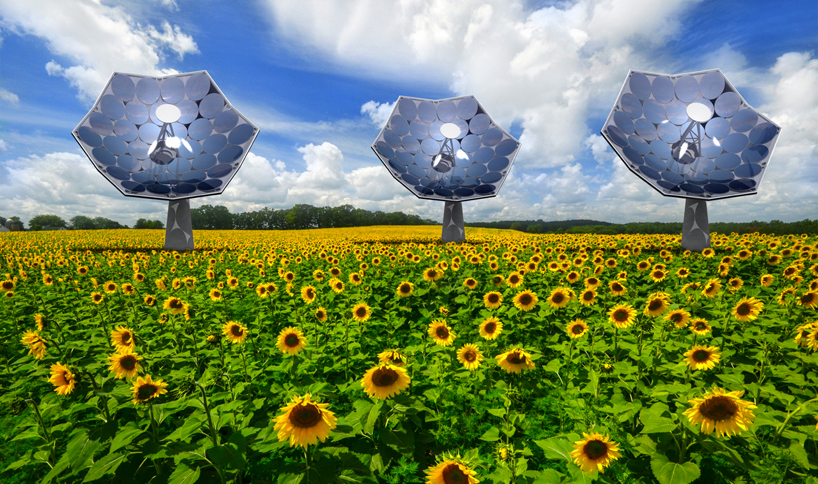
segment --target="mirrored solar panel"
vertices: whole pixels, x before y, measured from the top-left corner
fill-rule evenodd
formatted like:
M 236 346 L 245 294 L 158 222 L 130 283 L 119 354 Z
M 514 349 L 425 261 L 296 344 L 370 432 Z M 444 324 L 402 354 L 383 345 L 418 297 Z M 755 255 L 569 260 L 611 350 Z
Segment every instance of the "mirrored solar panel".
M 222 192 L 239 169 L 259 132 L 257 128 L 231 105 L 206 71 L 200 71 L 158 78 L 122 73 L 114 73 L 92 109 L 73 131 L 73 135 L 96 169 L 124 195 L 156 199 L 178 199 L 214 195 Z
M 630 71 L 601 133 L 631 171 L 665 196 L 708 200 L 755 194 L 780 133 L 780 127 L 750 106 L 740 95 L 719 69 L 674 75 Z
M 496 196 L 520 148 L 520 142 L 494 123 L 476 99 L 470 96 L 438 100 L 430 100 L 400 96 L 397 100 L 387 122 L 372 145 L 372 149 L 394 178 L 419 198 L 448 201 L 463 201 Z

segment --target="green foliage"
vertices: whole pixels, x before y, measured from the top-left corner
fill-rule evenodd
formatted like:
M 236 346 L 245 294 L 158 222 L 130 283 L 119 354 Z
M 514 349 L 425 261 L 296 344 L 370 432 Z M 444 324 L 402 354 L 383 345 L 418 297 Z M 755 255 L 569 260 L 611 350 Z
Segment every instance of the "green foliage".
M 39 215 L 32 217 L 29 221 L 29 225 L 30 229 L 36 231 L 41 230 L 45 227 L 49 227 L 53 228 L 60 227 L 65 228 L 66 224 L 65 220 L 56 215 Z

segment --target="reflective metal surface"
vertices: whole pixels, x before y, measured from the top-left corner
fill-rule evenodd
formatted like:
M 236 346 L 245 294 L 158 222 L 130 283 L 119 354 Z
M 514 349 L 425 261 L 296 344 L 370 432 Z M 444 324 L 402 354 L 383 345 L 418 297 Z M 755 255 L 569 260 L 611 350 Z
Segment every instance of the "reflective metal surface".
M 452 201 L 462 201 L 496 196 L 520 148 L 520 142 L 495 124 L 475 98 L 470 96 L 439 100 L 429 100 L 400 96 L 397 101 L 388 121 L 372 145 L 372 149 L 393 177 L 419 198 Z M 621 120 L 632 134 L 634 128 L 630 116 L 621 113 L 627 121 Z M 633 115 L 639 101 L 635 99 L 631 102 Z
M 780 132 L 780 128 L 746 102 L 719 69 L 675 75 L 630 71 L 613 108 L 602 129 L 602 134 L 628 168 L 663 195 L 706 200 L 739 196 L 756 193 Z
M 260 130 L 232 107 L 206 71 L 200 71 L 157 78 L 115 72 L 91 110 L 73 131 L 73 135 L 97 170 L 126 196 L 160 199 L 181 199 L 218 194 L 223 191 L 242 164 Z

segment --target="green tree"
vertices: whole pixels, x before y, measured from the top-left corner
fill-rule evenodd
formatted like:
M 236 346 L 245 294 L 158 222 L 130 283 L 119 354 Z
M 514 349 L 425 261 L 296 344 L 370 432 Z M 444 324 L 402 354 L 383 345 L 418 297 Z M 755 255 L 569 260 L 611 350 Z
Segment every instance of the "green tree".
M 94 222 L 94 220 L 89 217 L 80 215 L 70 218 L 70 228 L 77 230 L 92 230 L 97 228 Z
M 133 228 L 135 229 L 163 229 L 164 225 L 161 221 L 157 220 L 147 220 L 143 218 L 139 218 Z
M 29 225 L 31 230 L 41 230 L 45 227 L 61 227 L 65 228 L 67 224 L 63 219 L 56 215 L 47 214 L 43 215 L 38 215 L 29 220 Z
M 225 206 L 218 206 L 204 205 L 201 207 L 191 210 L 191 218 L 192 226 L 198 230 L 228 230 L 234 228 L 234 217 Z

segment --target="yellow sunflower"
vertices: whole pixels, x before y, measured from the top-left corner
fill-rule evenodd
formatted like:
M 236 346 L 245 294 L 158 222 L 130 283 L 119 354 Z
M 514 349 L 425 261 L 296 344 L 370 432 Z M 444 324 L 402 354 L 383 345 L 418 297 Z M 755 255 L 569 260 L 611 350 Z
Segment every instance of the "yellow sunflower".
M 480 324 L 479 331 L 480 336 L 487 340 L 493 340 L 497 338 L 503 329 L 503 324 L 498 318 L 494 317 L 489 317 Z
M 677 309 L 671 311 L 665 316 L 665 320 L 671 322 L 678 328 L 683 328 L 687 325 L 689 321 L 691 316 L 689 312 L 683 309 Z
M 682 278 L 686 278 L 690 275 L 690 271 L 686 267 L 682 267 L 678 269 L 676 273 L 677 277 Z
M 752 402 L 740 400 L 745 391 L 738 391 L 728 392 L 715 386 L 712 391 L 701 398 L 695 398 L 688 401 L 694 406 L 684 412 L 693 425 L 701 423 L 701 432 L 708 435 L 715 430 L 717 438 L 726 435 L 739 434 L 742 430 L 747 430 L 753 423 L 754 417 L 752 409 L 758 408 Z
M 538 299 L 537 294 L 529 290 L 525 290 L 515 295 L 513 302 L 515 307 L 519 309 L 524 311 L 528 311 L 532 309 L 537 305 Z
M 760 277 L 761 286 L 768 287 L 774 282 L 774 276 L 770 274 L 765 274 Z
M 109 281 L 105 283 L 103 287 L 105 292 L 109 294 L 116 292 L 117 286 L 114 282 L 110 281 Z
M 436 281 L 443 277 L 443 273 L 440 269 L 434 268 L 429 268 L 424 271 L 423 276 L 424 280 L 428 282 Z
M 325 309 L 326 308 L 320 307 L 318 308 L 317 308 L 314 314 L 316 319 L 321 322 L 323 322 L 327 320 L 327 313 Z
M 708 298 L 712 298 L 716 296 L 721 288 L 721 284 L 719 279 L 711 279 L 705 284 L 701 294 Z
M 744 284 L 742 279 L 738 277 L 735 277 L 728 280 L 729 291 L 734 292 L 740 290 Z
M 177 314 L 181 313 L 184 309 L 184 302 L 177 297 L 169 297 L 164 303 L 163 307 L 165 310 L 169 310 L 171 314 Z
M 731 314 L 739 321 L 744 322 L 756 319 L 760 313 L 764 308 L 763 302 L 755 298 L 751 297 L 747 298 L 741 299 L 734 308 Z
M 566 325 L 566 331 L 571 338 L 579 338 L 586 334 L 588 327 L 584 320 L 576 319 Z
M 473 344 L 466 344 L 457 351 L 457 360 L 468 370 L 475 370 L 480 366 L 483 359 L 483 355 L 477 346 Z
M 209 296 L 211 300 L 215 302 L 218 301 L 222 300 L 222 293 L 219 289 L 215 288 L 212 288 L 209 293 Z
M 370 318 L 371 314 L 371 309 L 366 303 L 360 303 L 355 305 L 352 309 L 352 317 L 356 320 L 360 322 L 366 321 Z
M 301 288 L 301 297 L 305 303 L 310 304 L 316 299 L 317 295 L 315 288 L 310 285 L 308 285 Z
M 574 450 L 569 454 L 574 458 L 574 462 L 580 467 L 583 472 L 594 474 L 598 471 L 602 473 L 605 467 L 609 466 L 613 461 L 621 457 L 618 445 L 615 441 L 611 440 L 608 435 L 603 436 L 601 433 L 594 433 L 588 434 L 583 432 L 583 440 L 575 442 Z
M 303 398 L 294 395 L 293 400 L 279 410 L 284 413 L 277 417 L 274 429 L 278 431 L 278 441 L 282 442 L 289 439 L 291 447 L 295 446 L 306 447 L 326 440 L 330 433 L 336 426 L 337 419 L 332 411 L 327 410 L 328 404 L 311 401 L 311 396 L 308 392 Z
M 156 303 L 156 298 L 150 294 L 146 294 L 144 298 L 144 304 L 148 306 L 154 306 Z
M 125 347 L 117 349 L 119 350 L 108 358 L 110 363 L 109 370 L 114 374 L 116 379 L 123 378 L 132 378 L 136 376 L 141 368 L 141 365 L 137 362 L 143 358 L 132 351 L 132 348 Z
M 486 293 L 483 298 L 484 304 L 487 308 L 492 309 L 500 307 L 503 299 L 501 294 L 495 291 L 491 291 L 493 292 Z
M 684 353 L 686 359 L 685 361 L 690 368 L 694 370 L 708 370 L 714 368 L 716 364 L 720 361 L 721 355 L 718 350 L 718 347 L 712 346 L 708 346 L 694 345 L 691 349 Z
M 233 321 L 228 321 L 223 325 L 222 332 L 231 343 L 244 343 L 247 337 L 247 329 L 241 324 L 237 322 Z
M 435 320 L 430 323 L 428 329 L 428 333 L 435 343 L 441 346 L 448 346 L 452 344 L 456 336 L 450 329 L 444 319 L 442 320 Z
M 379 361 L 382 363 L 400 367 L 405 367 L 407 363 L 406 357 L 403 354 L 396 350 L 387 350 L 378 354 Z
M 463 283 L 463 285 L 469 289 L 475 289 L 478 285 L 477 281 L 473 278 L 466 278 Z
M 615 306 L 608 312 L 609 320 L 617 329 L 624 329 L 632 326 L 637 315 L 637 311 L 629 305 L 619 304 Z
M 531 359 L 531 355 L 522 349 L 516 348 L 496 356 L 495 358 L 499 366 L 510 373 L 521 373 L 524 369 L 528 370 L 532 370 L 535 368 L 535 364 Z
M 372 368 L 366 372 L 361 382 L 361 385 L 369 396 L 381 399 L 386 399 L 396 395 L 407 388 L 411 381 L 409 376 L 405 369 L 398 366 L 387 364 L 381 364 Z
M 397 295 L 401 297 L 406 297 L 411 296 L 414 290 L 414 284 L 410 282 L 404 281 L 398 285 L 396 291 Z
M 94 304 L 99 304 L 103 301 L 104 297 L 101 293 L 95 292 L 94 291 L 91 295 L 92 302 L 96 303 Z
M 570 301 L 570 297 L 563 288 L 558 288 L 553 290 L 547 299 L 547 301 L 551 307 L 556 308 L 561 308 L 567 305 Z
M 589 287 L 585 287 L 587 288 L 581 293 L 580 292 L 579 301 L 582 305 L 589 306 L 595 304 L 596 292 L 593 288 Z
M 699 336 L 703 336 L 707 334 L 711 331 L 711 327 L 705 319 L 701 318 L 697 318 L 690 321 L 690 328 L 693 333 Z
M 138 377 L 134 383 L 132 389 L 134 403 L 144 403 L 151 399 L 155 398 L 167 392 L 166 388 L 167 384 L 160 380 L 153 381 L 150 375 L 146 375 L 145 378 Z
M 427 475 L 427 479 L 426 484 L 475 484 L 480 482 L 476 477 L 476 471 L 471 469 L 459 459 L 456 458 L 452 459 L 445 459 L 435 465 L 430 467 L 424 471 Z
M 666 274 L 663 270 L 659 269 L 655 269 L 651 271 L 650 275 L 651 279 L 655 282 L 660 282 L 665 279 L 666 275 Z
M 669 309 L 670 297 L 669 295 L 663 292 L 658 292 L 650 295 L 647 300 L 643 314 L 649 316 L 653 316 L 653 317 L 661 315 Z
M 813 309 L 818 307 L 818 292 L 812 291 L 805 293 L 799 297 L 796 298 L 796 303 L 800 306 L 802 306 L 808 309 Z
M 283 353 L 295 356 L 306 346 L 307 342 L 302 333 L 301 330 L 296 327 L 287 327 L 280 332 L 277 341 L 276 345 Z
M 796 330 L 795 342 L 800 346 L 810 346 L 809 336 L 818 326 L 818 321 L 799 326 Z
M 512 272 L 506 280 L 506 284 L 510 287 L 515 288 L 519 286 L 523 283 L 523 276 L 518 272 Z
M 0 283 L 0 290 L 6 291 L 11 291 L 15 288 L 15 284 L 13 280 L 5 280 L 1 282 Z
M 343 292 L 343 291 L 345 287 L 344 282 L 336 278 L 334 278 L 329 281 L 329 285 L 334 292 L 339 293 Z
M 111 333 L 111 345 L 118 349 L 121 348 L 128 348 L 132 349 L 135 348 L 135 340 L 133 332 L 128 328 L 119 324 Z
M 76 377 L 66 366 L 59 363 L 50 366 L 51 377 L 48 379 L 55 387 L 54 391 L 59 395 L 63 396 L 73 392 L 76 382 Z
M 626 287 L 621 282 L 617 280 L 618 281 L 611 281 L 609 284 L 609 288 L 612 295 L 620 296 L 625 294 L 627 291 Z

